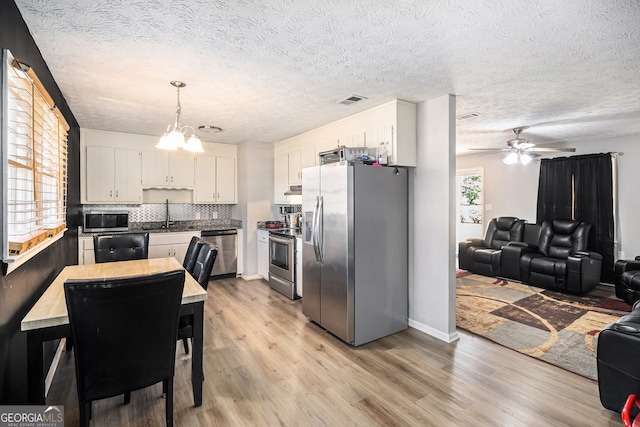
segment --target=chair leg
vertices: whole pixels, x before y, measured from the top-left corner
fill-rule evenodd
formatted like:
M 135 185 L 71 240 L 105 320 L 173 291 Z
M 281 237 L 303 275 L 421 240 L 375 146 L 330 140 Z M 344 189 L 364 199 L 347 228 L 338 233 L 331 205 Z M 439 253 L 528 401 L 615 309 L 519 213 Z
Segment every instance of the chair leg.
M 166 402 L 165 400 L 166 408 L 166 423 L 167 427 L 173 427 L 173 377 L 170 377 L 166 382 L 167 386 L 166 395 Z M 165 383 L 163 380 L 163 384 Z
M 124 404 L 127 405 L 130 403 L 131 399 L 131 392 L 129 391 L 124 394 Z
M 188 338 L 183 338 L 183 343 L 185 354 L 189 354 L 189 349 Z

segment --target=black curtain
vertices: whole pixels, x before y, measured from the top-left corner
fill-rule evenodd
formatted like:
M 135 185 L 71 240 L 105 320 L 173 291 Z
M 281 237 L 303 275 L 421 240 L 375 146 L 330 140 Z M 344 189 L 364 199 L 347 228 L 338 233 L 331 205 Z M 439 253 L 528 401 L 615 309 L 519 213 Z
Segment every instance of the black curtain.
M 572 210 L 574 219 L 590 223 L 592 227 L 589 236 L 588 249 L 601 254 L 603 258 L 601 281 L 613 284 L 614 274 L 614 228 L 613 205 L 613 182 L 611 158 L 611 154 L 592 154 L 552 159 L 543 159 L 541 162 L 538 195 L 537 216 L 536 223 L 557 218 L 572 218 Z
M 572 218 L 572 180 L 573 172 L 572 163 L 569 157 L 561 157 L 563 158 L 545 159 L 541 160 L 539 180 L 537 208 L 536 223 L 541 224 L 546 219 L 567 218 Z

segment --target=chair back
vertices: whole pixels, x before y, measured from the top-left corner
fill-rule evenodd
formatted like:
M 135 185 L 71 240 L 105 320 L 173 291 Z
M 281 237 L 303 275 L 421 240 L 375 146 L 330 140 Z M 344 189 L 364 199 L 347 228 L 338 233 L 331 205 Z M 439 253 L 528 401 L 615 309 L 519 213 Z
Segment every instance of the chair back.
M 206 290 L 207 290 L 210 277 L 218 252 L 216 248 L 204 240 L 196 259 L 192 274 L 195 280 Z
M 192 273 L 195 265 L 196 259 L 199 253 L 200 249 L 204 242 L 198 236 L 193 236 L 190 242 L 183 262 L 183 266 L 187 272 Z
M 488 223 L 487 230 L 485 237 L 485 243 L 488 248 L 499 249 L 511 242 L 517 242 L 522 241 L 524 226 L 525 221 L 514 217 L 501 217 L 497 218 L 494 218 Z
M 587 250 L 589 232 L 591 228 L 591 224 L 575 220 L 567 219 L 555 219 L 542 222 L 538 247 L 539 251 L 545 256 L 554 258 L 565 259 L 576 254 L 576 252 Z
M 177 331 L 185 274 L 184 269 L 156 274 L 112 279 L 82 279 L 68 280 L 63 284 L 75 351 L 76 373 L 79 401 L 84 402 L 118 395 L 142 388 L 173 377 L 174 372 Z
M 148 259 L 149 233 L 130 233 L 128 234 L 121 234 L 94 236 L 94 248 L 95 262 L 98 263 L 120 261 L 142 259 Z

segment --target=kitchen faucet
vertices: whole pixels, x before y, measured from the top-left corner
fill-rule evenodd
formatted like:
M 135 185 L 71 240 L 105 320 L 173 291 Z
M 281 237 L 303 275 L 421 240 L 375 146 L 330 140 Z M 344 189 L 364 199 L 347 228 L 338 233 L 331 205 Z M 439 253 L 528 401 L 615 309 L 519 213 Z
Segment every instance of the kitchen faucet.
M 166 207 L 166 213 L 165 228 L 167 229 L 172 225 L 175 223 L 172 221 L 170 221 L 169 208 L 169 201 L 167 198 L 165 203 Z

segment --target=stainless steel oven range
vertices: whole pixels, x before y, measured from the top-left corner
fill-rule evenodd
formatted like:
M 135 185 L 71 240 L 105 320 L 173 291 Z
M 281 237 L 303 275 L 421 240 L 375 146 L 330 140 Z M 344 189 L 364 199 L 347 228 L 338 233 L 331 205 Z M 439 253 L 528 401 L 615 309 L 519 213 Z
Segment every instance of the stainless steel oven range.
M 296 277 L 295 246 L 296 242 L 295 233 L 289 230 L 271 231 L 269 237 L 269 284 L 271 288 L 293 300 L 299 298 L 296 292 Z

